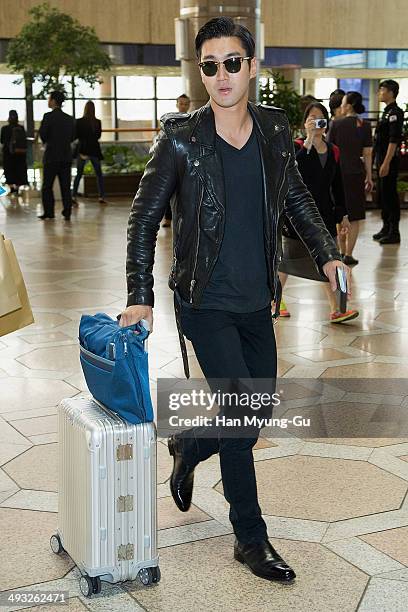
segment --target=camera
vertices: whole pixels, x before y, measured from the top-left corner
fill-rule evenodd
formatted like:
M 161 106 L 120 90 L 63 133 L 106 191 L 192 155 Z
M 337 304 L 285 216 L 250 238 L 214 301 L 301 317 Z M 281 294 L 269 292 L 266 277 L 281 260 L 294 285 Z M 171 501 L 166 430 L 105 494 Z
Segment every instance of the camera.
M 319 129 L 326 128 L 327 126 L 327 120 L 323 118 L 324 119 L 315 119 L 314 121 L 315 125 L 315 129 Z

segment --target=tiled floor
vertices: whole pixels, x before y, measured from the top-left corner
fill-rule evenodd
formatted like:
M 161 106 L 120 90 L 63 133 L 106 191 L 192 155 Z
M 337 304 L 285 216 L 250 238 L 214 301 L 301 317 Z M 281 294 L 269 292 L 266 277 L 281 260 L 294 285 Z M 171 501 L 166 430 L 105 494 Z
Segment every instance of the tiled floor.
M 408 610 L 408 438 L 389 433 L 385 423 L 381 437 L 368 439 L 363 437 L 302 439 L 291 436 L 260 441 L 255 451 L 260 499 L 272 541 L 296 570 L 299 578 L 289 587 L 261 581 L 232 559 L 232 534 L 222 490 L 217 456 L 198 467 L 192 509 L 188 514 L 179 513 L 169 495 L 168 484 L 171 462 L 164 442 L 158 442 L 158 498 L 162 580 L 157 587 L 145 588 L 137 583 L 114 587 L 104 584 L 101 595 L 85 601 L 78 589 L 77 572 L 68 556 L 57 557 L 50 551 L 48 541 L 57 524 L 57 437 L 56 406 L 62 398 L 87 391 L 78 360 L 77 335 L 79 318 L 83 312 L 103 311 L 115 316 L 125 304 L 124 264 L 128 200 L 118 200 L 103 208 L 93 202 L 81 203 L 68 225 L 57 216 L 56 221 L 43 223 L 36 220 L 37 199 L 0 200 L 0 230 L 13 240 L 26 280 L 36 320 L 35 324 L 0 340 L 0 589 L 70 590 L 70 610 L 131 610 L 196 612 L 235 611 L 394 612 Z M 334 327 L 327 323 L 327 307 L 323 290 L 311 282 L 290 279 L 284 296 L 293 317 L 279 322 L 275 330 L 280 351 L 279 373 L 286 378 L 321 378 L 334 385 L 336 379 L 350 378 L 346 395 L 330 404 L 351 422 L 355 413 L 379 406 L 408 406 L 395 387 L 394 378 L 408 378 L 408 305 L 408 245 L 381 247 L 370 239 L 378 224 L 378 213 L 369 213 L 355 254 L 361 262 L 354 270 L 354 301 L 362 315 L 350 324 Z M 171 230 L 160 230 L 157 247 L 155 331 L 150 340 L 150 370 L 153 395 L 158 377 L 183 376 L 167 276 L 171 254 Z M 190 357 L 193 375 L 201 375 L 194 356 Z M 403 218 L 402 235 L 408 236 L 408 219 Z

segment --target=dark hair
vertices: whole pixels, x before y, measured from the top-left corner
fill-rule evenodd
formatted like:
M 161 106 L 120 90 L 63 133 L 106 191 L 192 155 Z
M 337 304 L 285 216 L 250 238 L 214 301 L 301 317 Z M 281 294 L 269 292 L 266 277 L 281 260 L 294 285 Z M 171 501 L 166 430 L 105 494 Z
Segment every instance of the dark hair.
M 302 125 L 304 125 L 309 116 L 309 115 L 313 108 L 315 108 L 319 109 L 322 113 L 327 122 L 328 125 L 329 121 L 329 117 L 328 112 L 325 106 L 322 104 L 318 102 L 312 102 L 305 109 L 303 118 Z
M 95 106 L 93 101 L 89 100 L 88 100 L 85 105 L 83 115 L 84 118 L 88 120 L 91 124 L 93 131 L 96 131 L 97 127 L 97 122 L 95 114 Z
M 52 91 L 50 94 L 50 98 L 54 100 L 57 104 L 57 105 L 61 107 L 65 101 L 65 97 L 63 93 L 59 91 Z
M 335 110 L 341 106 L 343 97 L 344 97 L 345 93 L 344 92 L 342 93 L 332 94 L 330 97 L 329 102 L 329 106 L 332 118 L 335 114 Z
M 395 80 L 389 79 L 387 79 L 380 82 L 379 88 L 383 87 L 387 89 L 393 93 L 394 98 L 397 98 L 399 91 L 399 85 Z
M 18 114 L 16 110 L 10 110 L 9 113 L 8 119 L 8 123 L 11 125 L 18 125 Z
M 359 92 L 353 91 L 351 91 L 346 93 L 346 99 L 347 103 L 351 105 L 353 109 L 357 114 L 361 114 L 365 112 L 365 107 L 362 102 L 362 96 Z
M 335 89 L 330 95 L 330 99 L 332 96 L 336 96 L 339 95 L 344 96 L 346 92 L 342 89 L 338 88 L 339 89 Z
M 185 99 L 190 100 L 190 98 L 187 94 L 183 93 L 184 94 L 179 95 L 176 100 L 178 101 L 180 99 Z
M 204 42 L 215 38 L 228 37 L 236 37 L 240 39 L 242 45 L 245 49 L 246 55 L 252 58 L 255 54 L 255 41 L 250 31 L 244 26 L 234 22 L 230 17 L 217 17 L 204 24 L 199 30 L 195 39 L 195 46 L 197 58 L 200 59 L 201 55 L 201 49 Z

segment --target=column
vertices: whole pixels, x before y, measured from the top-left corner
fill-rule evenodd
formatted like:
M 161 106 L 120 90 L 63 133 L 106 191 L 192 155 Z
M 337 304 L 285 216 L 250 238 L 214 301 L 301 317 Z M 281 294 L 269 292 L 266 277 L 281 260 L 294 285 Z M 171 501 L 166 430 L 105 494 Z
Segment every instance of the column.
M 202 83 L 197 63 L 194 43 L 195 37 L 200 27 L 212 18 L 224 16 L 232 18 L 248 28 L 253 35 L 257 45 L 256 55 L 259 56 L 260 34 L 260 0 L 225 0 L 221 1 L 207 0 L 180 0 L 180 18 L 185 42 L 183 55 L 181 62 L 184 89 L 191 99 L 191 109 L 193 110 L 205 104 L 208 100 L 208 96 Z M 250 86 L 250 100 L 257 101 L 257 80 L 253 79 Z

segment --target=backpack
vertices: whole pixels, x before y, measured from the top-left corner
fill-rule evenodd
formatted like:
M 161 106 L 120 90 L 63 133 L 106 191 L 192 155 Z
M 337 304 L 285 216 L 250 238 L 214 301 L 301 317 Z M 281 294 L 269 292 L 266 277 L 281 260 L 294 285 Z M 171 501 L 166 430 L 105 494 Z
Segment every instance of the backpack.
M 24 128 L 19 125 L 12 127 L 10 143 L 9 144 L 9 150 L 10 154 L 25 155 L 27 151 L 27 141 Z

